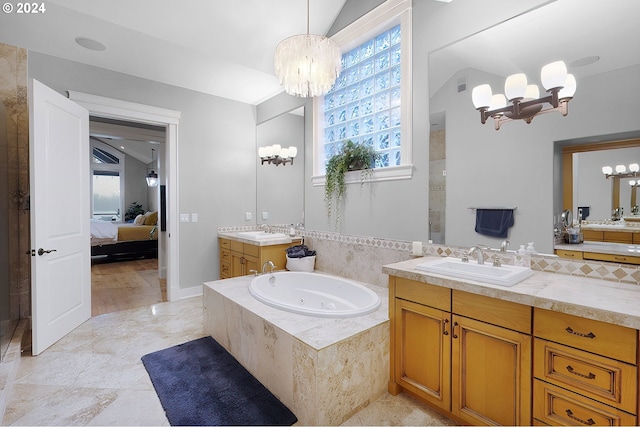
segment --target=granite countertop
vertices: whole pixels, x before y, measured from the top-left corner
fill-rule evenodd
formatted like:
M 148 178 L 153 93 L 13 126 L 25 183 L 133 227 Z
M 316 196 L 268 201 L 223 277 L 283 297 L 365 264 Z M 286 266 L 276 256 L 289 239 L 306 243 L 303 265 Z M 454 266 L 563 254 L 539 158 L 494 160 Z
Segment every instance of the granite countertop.
M 628 327 L 640 330 L 640 286 L 567 275 L 535 271 L 532 276 L 511 287 L 506 287 L 467 280 L 416 270 L 415 265 L 435 259 L 438 257 L 422 257 L 383 266 L 383 273 L 430 284 L 549 310 Z
M 579 244 L 555 244 L 555 249 L 584 252 L 589 252 L 615 255 L 630 256 L 636 256 L 640 257 L 640 245 L 627 244 L 621 243 L 598 242 L 586 241 Z
M 295 239 L 281 233 L 275 233 L 279 236 L 281 235 L 282 237 L 278 237 L 274 235 L 274 238 L 264 239 L 254 239 L 246 237 L 239 234 L 243 232 L 218 232 L 218 237 L 224 238 L 258 246 L 267 246 L 283 244 L 288 244 L 301 239 L 297 237 Z
M 640 223 L 636 221 L 617 221 L 613 223 L 589 223 L 581 225 L 582 230 L 607 231 L 635 232 L 640 232 Z

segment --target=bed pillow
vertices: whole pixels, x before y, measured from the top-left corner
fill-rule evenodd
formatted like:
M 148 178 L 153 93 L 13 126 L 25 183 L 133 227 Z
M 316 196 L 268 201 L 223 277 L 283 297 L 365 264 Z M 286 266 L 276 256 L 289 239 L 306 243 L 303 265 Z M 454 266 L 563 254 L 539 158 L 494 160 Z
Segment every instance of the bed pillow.
M 155 211 L 153 212 L 147 212 L 145 215 L 146 219 L 145 217 L 144 225 L 156 225 L 157 223 L 158 217 L 158 213 L 159 212 Z
M 145 221 L 145 215 L 141 214 L 138 214 L 134 220 L 134 225 L 144 225 Z

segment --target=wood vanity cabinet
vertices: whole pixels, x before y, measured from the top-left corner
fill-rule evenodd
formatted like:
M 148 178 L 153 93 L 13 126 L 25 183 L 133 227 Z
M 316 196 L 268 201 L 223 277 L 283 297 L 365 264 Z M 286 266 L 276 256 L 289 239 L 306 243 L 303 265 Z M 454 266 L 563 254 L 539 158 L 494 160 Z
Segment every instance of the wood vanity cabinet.
M 475 425 L 503 424 L 508 425 L 531 425 L 531 311 L 530 307 L 392 276 L 390 282 L 391 352 L 391 379 L 388 391 L 393 394 L 406 390 L 454 419 Z
M 286 250 L 291 244 L 281 244 L 260 246 L 241 242 L 231 239 L 219 238 L 220 252 L 220 278 L 222 279 L 242 276 L 251 274 L 251 270 L 261 271 L 263 264 L 270 260 L 275 264 L 276 270 L 282 270 L 286 268 Z
M 638 330 L 561 313 L 534 308 L 534 418 L 539 422 L 550 425 L 635 425 L 637 421 L 638 397 L 638 371 L 637 367 L 638 349 Z
M 610 254 L 594 252 L 565 250 L 561 249 L 556 249 L 555 252 L 558 256 L 563 258 L 591 260 L 612 262 L 636 265 L 640 265 L 640 256 L 635 256 L 614 254 Z

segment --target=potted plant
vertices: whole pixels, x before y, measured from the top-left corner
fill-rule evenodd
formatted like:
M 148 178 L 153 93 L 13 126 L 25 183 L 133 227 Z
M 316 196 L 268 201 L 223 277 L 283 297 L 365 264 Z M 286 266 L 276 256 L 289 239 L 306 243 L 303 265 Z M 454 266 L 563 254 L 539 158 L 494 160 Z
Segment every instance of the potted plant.
M 125 213 L 125 222 L 133 221 L 139 214 L 144 214 L 145 212 L 141 204 L 140 205 L 137 201 L 133 201 L 129 206 L 126 212 Z
M 380 154 L 376 152 L 372 146 L 347 140 L 339 151 L 330 158 L 326 165 L 325 200 L 329 218 L 332 216 L 333 208 L 335 204 L 335 214 L 336 226 L 339 222 L 340 218 L 340 207 L 344 203 L 346 194 L 346 188 L 345 177 L 347 172 L 352 171 L 361 171 L 361 186 L 366 179 L 371 177 L 376 162 L 379 158 Z

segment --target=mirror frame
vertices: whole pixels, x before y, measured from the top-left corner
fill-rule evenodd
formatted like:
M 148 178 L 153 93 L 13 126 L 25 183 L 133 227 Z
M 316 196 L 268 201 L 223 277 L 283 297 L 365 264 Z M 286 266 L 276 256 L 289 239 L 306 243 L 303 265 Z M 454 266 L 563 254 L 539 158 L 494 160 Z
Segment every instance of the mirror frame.
M 606 142 L 574 145 L 562 147 L 562 173 L 563 205 L 563 210 L 569 209 L 570 211 L 573 207 L 573 153 L 600 151 L 615 149 L 626 148 L 633 148 L 640 147 L 640 138 L 633 139 L 612 141 Z M 612 196 L 612 206 L 619 206 L 620 195 L 619 190 L 620 183 L 619 180 L 614 180 Z

